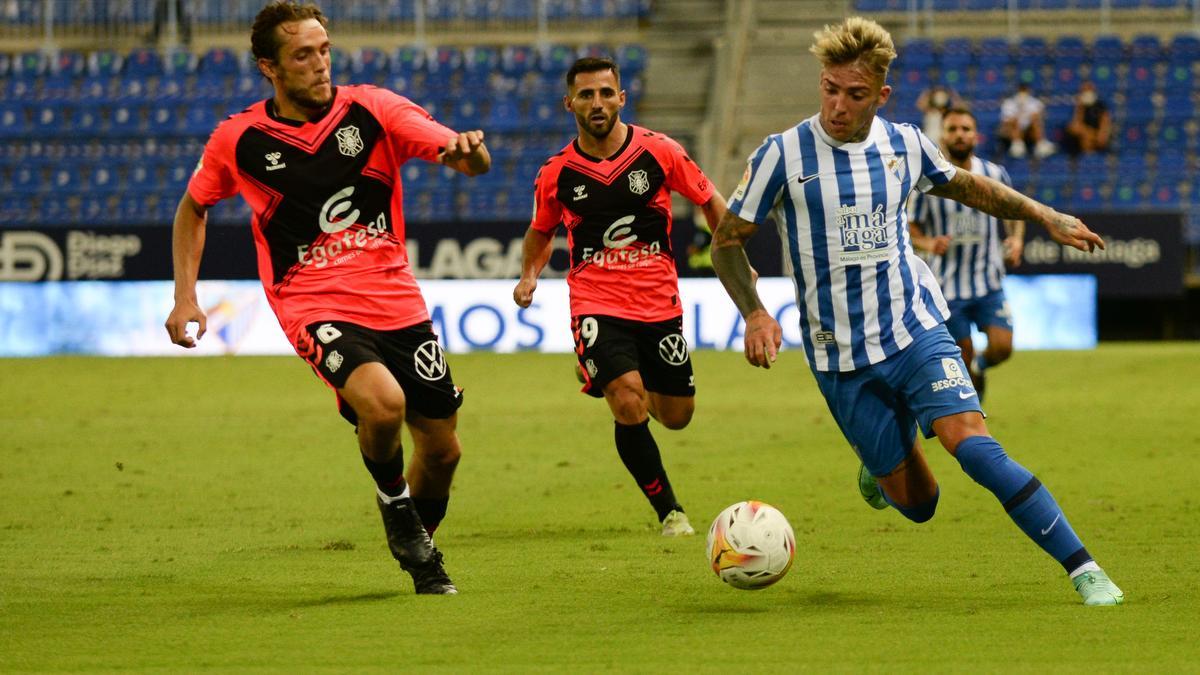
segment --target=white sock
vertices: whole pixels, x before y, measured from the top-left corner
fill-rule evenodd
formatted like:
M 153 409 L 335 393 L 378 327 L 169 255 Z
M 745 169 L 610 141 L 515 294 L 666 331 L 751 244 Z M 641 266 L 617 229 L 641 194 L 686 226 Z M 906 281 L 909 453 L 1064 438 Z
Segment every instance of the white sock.
M 1094 561 L 1089 561 L 1080 566 L 1070 573 L 1068 577 L 1072 580 L 1084 573 L 1089 572 L 1095 572 L 1102 571 L 1101 567 Z
M 400 495 L 394 497 L 387 495 L 377 488 L 377 494 L 382 502 L 385 504 L 390 504 L 397 501 L 410 497 L 410 491 L 407 484 L 404 490 Z

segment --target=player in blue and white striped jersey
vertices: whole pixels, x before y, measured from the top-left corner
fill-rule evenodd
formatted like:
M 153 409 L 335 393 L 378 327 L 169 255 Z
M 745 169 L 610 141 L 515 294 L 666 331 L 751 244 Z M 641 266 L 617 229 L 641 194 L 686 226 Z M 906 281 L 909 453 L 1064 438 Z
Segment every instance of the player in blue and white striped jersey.
M 1023 220 L 1004 220 L 1005 237 L 1001 240 L 1000 219 L 956 201 L 916 192 L 910 201 L 910 231 L 914 247 L 930 254 L 929 264 L 940 284 L 950 310 L 946 325 L 951 336 L 959 346 L 978 395 L 983 399 L 987 369 L 1008 359 L 1012 351 L 1013 327 L 1011 313 L 1002 288 L 1006 265 L 1016 267 L 1021 261 L 1025 225 Z M 975 156 L 977 133 L 976 118 L 970 110 L 961 107 L 948 110 L 943 119 L 942 139 L 945 151 L 956 168 L 986 176 L 1012 186 L 1005 167 Z M 971 340 L 972 324 L 987 334 L 987 349 L 977 357 Z
M 874 22 L 856 16 L 818 33 L 812 50 L 821 63 L 821 112 L 787 131 L 770 136 L 756 152 L 713 238 L 713 266 L 745 319 L 745 352 L 750 364 L 770 368 L 781 343 L 781 328 L 758 297 L 743 245 L 770 216 L 778 225 L 796 288 L 805 351 L 818 384 L 841 430 L 861 460 L 860 490 L 873 507 L 892 506 L 915 523 L 932 518 L 940 490 L 924 458 L 917 430 L 938 438 L 967 474 L 994 494 L 1021 530 L 1064 567 L 1086 605 L 1120 604 L 1124 595 L 1090 556 L 1048 490 L 1029 471 L 1011 459 L 989 432 L 958 348 L 944 326 L 948 308 L 931 271 L 912 249 L 905 204 L 912 189 L 956 200 L 1001 218 L 1029 220 L 1044 225 L 1054 240 L 1088 252 L 1104 242 L 1076 218 L 1051 209 L 986 176 L 956 169 L 916 127 L 881 120 L 875 114 L 892 92 L 886 81 L 887 69 L 896 55 L 890 34 Z

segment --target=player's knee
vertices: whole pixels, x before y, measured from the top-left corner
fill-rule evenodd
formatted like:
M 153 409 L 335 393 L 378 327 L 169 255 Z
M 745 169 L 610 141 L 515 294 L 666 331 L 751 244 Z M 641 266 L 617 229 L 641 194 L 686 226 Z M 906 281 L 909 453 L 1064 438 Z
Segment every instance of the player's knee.
M 657 419 L 666 428 L 672 430 L 681 430 L 689 425 L 694 413 L 694 406 L 687 406 L 668 410 L 661 412 Z
M 1011 343 L 1004 343 L 998 342 L 989 349 L 988 359 L 989 363 L 993 365 L 998 364 L 1009 359 L 1012 353 L 1012 347 Z
M 621 387 L 609 397 L 610 406 L 613 414 L 617 421 L 625 425 L 638 424 L 645 420 L 647 415 L 647 409 L 645 401 L 640 392 L 631 387 Z
M 387 394 L 374 397 L 356 410 L 359 420 L 359 425 L 381 430 L 390 429 L 399 429 L 405 419 L 406 401 L 402 393 L 397 392 L 396 394 Z

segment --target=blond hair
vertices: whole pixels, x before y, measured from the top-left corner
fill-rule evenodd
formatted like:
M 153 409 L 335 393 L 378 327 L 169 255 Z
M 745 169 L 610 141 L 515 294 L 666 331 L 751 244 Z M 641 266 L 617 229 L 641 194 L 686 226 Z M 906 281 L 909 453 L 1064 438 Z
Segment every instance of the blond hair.
M 842 23 L 836 26 L 826 25 L 823 30 L 814 33 L 815 41 L 810 50 L 824 66 L 860 63 L 871 72 L 885 79 L 891 62 L 897 55 L 892 37 L 888 31 L 872 20 L 856 16 L 848 18 Z

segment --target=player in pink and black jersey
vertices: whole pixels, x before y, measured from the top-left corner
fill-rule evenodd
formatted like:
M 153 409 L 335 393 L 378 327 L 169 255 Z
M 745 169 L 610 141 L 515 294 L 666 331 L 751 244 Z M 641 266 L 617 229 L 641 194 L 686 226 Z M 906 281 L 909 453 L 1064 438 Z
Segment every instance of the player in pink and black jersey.
M 560 225 L 567 230 L 571 262 L 567 279 L 579 374 L 587 394 L 605 399 L 615 419 L 615 442 L 622 461 L 656 511 L 666 537 L 694 533 L 673 491 L 648 423 L 651 415 L 668 429 L 683 429 L 694 413 L 694 378 L 688 347 L 682 332 L 682 308 L 670 238 L 672 220 L 670 192 L 678 192 L 700 207 L 711 229 L 726 211 L 724 199 L 678 143 L 663 134 L 620 121 L 620 111 L 627 99 L 620 86 L 618 65 L 608 59 L 586 58 L 578 60 L 567 73 L 564 107 L 575 115 L 578 137 L 543 164 L 535 183 L 535 213 L 525 238 L 522 276 L 513 293 L 516 304 L 530 306 L 540 273 L 549 259 L 554 234 Z
M 373 478 L 391 553 L 412 576 L 417 593 L 450 594 L 458 592 L 442 567 L 442 556 L 428 537 L 445 515 L 451 481 L 461 453 L 455 426 L 463 392 L 453 382 L 410 265 L 405 245 L 400 165 L 412 158 L 441 163 L 471 176 L 488 171 L 491 162 L 480 131 L 454 132 L 403 96 L 370 86 L 332 87 L 326 18 L 315 5 L 285 2 L 268 4 L 256 17 L 250 39 L 259 70 L 274 86 L 274 96 L 230 117 L 216 128 L 176 213 L 174 229 L 175 304 L 165 324 L 172 341 L 190 349 L 206 330 L 206 317 L 197 299 L 196 282 L 205 241 L 206 212 L 218 201 L 241 193 L 251 207 L 259 274 L 271 307 L 296 351 L 336 393 L 340 411 L 356 427 L 359 449 Z M 414 440 L 412 460 L 405 475 L 400 429 L 407 421 Z M 195 338 L 186 333 L 189 321 L 199 323 Z

